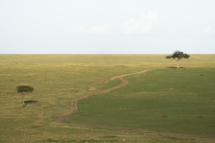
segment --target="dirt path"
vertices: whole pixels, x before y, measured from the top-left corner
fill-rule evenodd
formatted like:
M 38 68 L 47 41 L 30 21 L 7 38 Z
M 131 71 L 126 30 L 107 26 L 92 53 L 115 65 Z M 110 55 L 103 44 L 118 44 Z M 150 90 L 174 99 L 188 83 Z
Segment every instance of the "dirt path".
M 129 74 L 122 75 L 113 77 L 109 79 L 104 79 L 97 82 L 93 83 L 89 85 L 88 86 L 89 90 L 93 90 L 97 89 L 93 86 L 95 85 L 106 81 L 115 79 L 117 78 L 121 80 L 122 82 L 121 84 L 115 87 L 103 90 L 102 89 L 100 93 L 96 93 L 92 94 L 84 95 L 76 99 L 71 100 L 71 102 L 70 111 L 58 117 L 57 117 L 56 121 L 59 121 L 60 122 L 64 120 L 67 116 L 76 112 L 77 112 L 78 109 L 77 102 L 82 99 L 89 97 L 87 96 L 97 95 L 103 93 L 109 92 L 113 90 L 117 89 L 124 86 L 128 84 L 128 81 L 124 79 L 123 78 L 123 77 L 131 75 L 143 73 L 149 71 L 153 70 L 155 69 L 151 69 L 149 70 L 145 70 L 140 72 Z M 66 102 L 62 102 L 61 104 L 67 106 L 68 108 L 68 104 Z
M 127 80 L 123 79 L 123 77 L 138 74 L 143 73 L 149 71 L 154 70 L 156 69 L 151 69 L 149 70 L 145 70 L 140 72 L 128 74 L 117 76 L 113 77 L 109 79 L 104 79 L 97 82 L 93 83 L 89 85 L 88 86 L 89 90 L 95 90 L 97 89 L 93 86 L 95 85 L 106 81 L 115 79 L 117 78 L 121 80 L 123 82 L 119 85 L 108 89 L 103 90 L 102 89 L 100 93 L 96 93 L 92 94 L 84 95 L 76 99 L 71 100 L 71 102 L 70 111 L 60 116 L 55 120 L 59 122 L 63 122 L 63 121 L 67 116 L 72 114 L 78 111 L 78 107 L 77 104 L 79 100 L 86 98 L 89 96 L 96 95 L 112 91 L 113 90 L 117 89 L 126 85 L 129 83 Z M 200 136 L 192 135 L 181 134 L 173 133 L 163 132 L 153 131 L 141 129 L 135 129 L 119 127 L 104 126 L 100 125 L 91 125 L 83 124 L 73 123 L 69 123 L 71 124 L 84 126 L 100 128 L 111 129 L 125 131 L 132 131 L 143 132 L 156 133 L 164 135 L 170 135 L 174 136 L 183 137 L 195 138 L 200 137 Z M 68 107 L 68 103 L 67 105 L 66 102 L 60 103 Z M 203 136 L 201 136 L 201 137 L 205 137 Z

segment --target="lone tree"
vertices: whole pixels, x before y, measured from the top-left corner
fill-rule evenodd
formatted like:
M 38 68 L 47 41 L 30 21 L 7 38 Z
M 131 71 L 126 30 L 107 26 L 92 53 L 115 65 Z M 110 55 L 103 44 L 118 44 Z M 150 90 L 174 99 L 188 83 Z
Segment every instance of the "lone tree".
M 23 85 L 21 86 L 17 86 L 17 92 L 22 94 L 23 103 L 23 107 L 25 107 L 24 100 L 25 93 L 30 92 L 32 92 L 34 90 L 33 87 Z
M 178 51 L 174 52 L 171 56 L 166 56 L 167 60 L 168 59 L 172 58 L 177 60 L 177 68 L 179 68 L 179 60 L 183 58 L 188 59 L 190 56 L 187 54 L 180 51 Z

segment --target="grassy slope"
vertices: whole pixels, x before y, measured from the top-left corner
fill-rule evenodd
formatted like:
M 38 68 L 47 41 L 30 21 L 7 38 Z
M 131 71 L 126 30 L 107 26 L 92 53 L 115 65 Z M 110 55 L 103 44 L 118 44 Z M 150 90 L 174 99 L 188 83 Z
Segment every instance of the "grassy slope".
M 190 134 L 214 136 L 215 128 L 214 122 L 215 118 L 214 114 L 215 110 L 214 102 L 215 100 L 215 85 L 214 81 L 215 77 L 215 68 L 187 68 L 182 69 L 165 69 L 149 72 L 145 74 L 134 75 L 126 78 L 130 83 L 126 86 L 108 93 L 90 97 L 79 102 L 79 112 L 69 117 L 65 120 L 84 124 L 95 124 L 113 126 L 125 127 L 139 129 L 145 129 L 164 132 L 172 132 L 184 134 Z M 174 88 L 174 91 L 170 91 L 169 88 Z M 166 114 L 168 118 L 162 118 Z
M 91 142 L 99 141 L 100 142 L 110 142 L 123 141 L 124 138 L 126 142 L 181 142 L 210 142 L 214 141 L 210 139 L 193 139 L 175 138 L 149 133 L 125 132 L 85 127 L 54 122 L 54 119 L 59 115 L 68 111 L 70 109 L 60 104 L 64 101 L 76 98 L 84 94 L 88 93 L 87 89 L 87 85 L 96 81 L 118 75 L 139 71 L 153 67 L 161 68 L 171 66 L 175 66 L 175 61 L 167 60 L 163 57 L 166 55 L 0 55 L 0 138 L 0 142 L 66 142 L 78 140 L 80 141 L 91 140 Z M 215 66 L 214 62 L 215 56 L 213 55 L 193 55 L 190 60 L 183 60 L 181 66 L 206 66 L 211 67 Z M 37 101 L 37 103 L 29 104 L 24 108 L 22 108 L 21 97 L 15 90 L 16 86 L 22 84 L 28 84 L 34 87 L 34 92 L 26 97 L 26 100 Z

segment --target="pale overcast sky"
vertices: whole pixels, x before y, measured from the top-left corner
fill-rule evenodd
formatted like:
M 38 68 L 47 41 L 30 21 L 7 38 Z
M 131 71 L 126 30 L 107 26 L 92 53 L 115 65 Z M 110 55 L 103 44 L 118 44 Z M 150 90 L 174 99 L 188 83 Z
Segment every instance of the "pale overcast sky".
M 215 0 L 0 0 L 0 54 L 170 54 L 177 50 L 190 54 L 215 54 Z

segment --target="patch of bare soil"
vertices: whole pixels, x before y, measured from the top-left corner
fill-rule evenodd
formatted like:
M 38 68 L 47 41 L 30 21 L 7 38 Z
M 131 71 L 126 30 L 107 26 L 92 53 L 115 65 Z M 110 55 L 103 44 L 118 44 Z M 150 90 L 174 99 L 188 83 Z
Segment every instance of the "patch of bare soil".
M 169 117 L 165 114 L 165 115 L 161 117 L 166 118 Z
M 203 118 L 203 116 L 199 115 L 201 116 L 197 116 L 197 118 Z
M 174 91 L 175 89 L 174 88 L 170 88 L 169 91 Z

